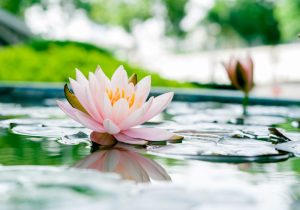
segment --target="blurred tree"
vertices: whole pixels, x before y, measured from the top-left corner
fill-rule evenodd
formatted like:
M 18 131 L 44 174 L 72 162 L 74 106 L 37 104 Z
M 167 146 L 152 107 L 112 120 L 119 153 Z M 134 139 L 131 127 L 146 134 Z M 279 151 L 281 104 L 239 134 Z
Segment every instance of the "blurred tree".
M 152 5 L 153 2 L 150 0 L 130 0 L 132 1 L 124 0 L 113 0 L 109 1 L 105 0 L 99 0 L 97 1 L 91 1 L 91 9 L 89 13 L 88 13 L 92 20 L 103 24 L 110 25 L 118 25 L 124 27 L 127 31 L 131 31 L 132 25 L 136 22 L 141 22 L 153 16 Z
M 300 16 L 300 0 L 282 0 L 281 2 L 280 0 L 276 7 L 276 13 L 275 13 L 279 22 L 280 32 L 281 30 L 283 41 L 289 41 L 298 39 L 297 35 L 300 33 L 300 26 L 299 22 Z
M 148 19 L 157 15 L 163 15 L 166 23 L 166 33 L 169 35 L 173 35 L 179 37 L 181 37 L 185 34 L 180 25 L 181 21 L 185 15 L 185 4 L 188 2 L 185 0 L 155 0 L 157 1 L 149 0 L 113 0 L 109 1 L 105 0 L 100 0 L 96 1 L 90 1 L 90 10 L 88 13 L 92 20 L 103 24 L 114 25 L 119 25 L 126 29 L 130 33 L 135 23 L 142 22 Z M 165 9 L 165 14 L 160 14 L 161 7 Z
M 274 14 L 274 2 L 267 0 L 254 0 L 250 1 L 246 0 L 234 0 L 230 1 L 224 0 L 216 0 L 214 5 L 209 11 L 204 19 L 204 23 L 212 24 L 217 24 L 220 30 L 218 35 L 224 36 L 230 39 L 232 33 L 236 33 L 250 45 L 265 44 L 275 44 L 280 42 L 280 34 L 278 22 Z
M 33 5 L 34 4 L 43 2 L 40 0 L 1 0 L 0 3 L 0 8 L 2 8 L 10 12 L 11 13 L 15 14 L 19 16 L 23 16 L 26 9 L 27 8 Z
M 185 17 L 186 13 L 185 8 L 186 0 L 175 0 L 177 1 L 171 0 L 163 0 L 164 3 L 167 11 L 167 18 L 166 22 L 168 23 L 167 26 L 167 34 L 175 35 L 179 37 L 181 37 L 186 34 L 185 33 L 182 29 L 180 25 L 183 18 Z
M 71 14 L 75 9 L 84 9 L 92 20 L 99 23 L 107 25 L 119 25 L 129 32 L 131 32 L 133 25 L 138 22 L 142 22 L 156 15 L 160 7 L 164 8 L 165 14 L 158 14 L 163 16 L 166 23 L 166 32 L 170 35 L 180 36 L 184 35 L 184 31 L 181 29 L 180 24 L 185 15 L 185 8 L 186 0 L 178 0 L 174 1 L 170 0 L 109 0 L 56 0 L 65 10 L 67 14 Z M 40 4 L 46 9 L 52 2 L 48 0 L 0 0 L 0 7 L 7 10 L 16 15 L 23 16 L 26 9 L 27 8 L 35 4 Z

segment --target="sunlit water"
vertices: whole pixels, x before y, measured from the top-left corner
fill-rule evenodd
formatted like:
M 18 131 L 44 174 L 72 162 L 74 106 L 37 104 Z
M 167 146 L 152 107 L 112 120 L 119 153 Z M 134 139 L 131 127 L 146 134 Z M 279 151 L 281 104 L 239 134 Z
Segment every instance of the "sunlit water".
M 238 105 L 211 103 L 195 103 L 191 104 L 175 102 L 171 104 L 164 114 L 145 125 L 159 127 L 171 130 L 185 137 L 183 143 L 170 143 L 166 145 L 152 145 L 145 148 L 132 148 L 122 145 L 120 151 L 111 151 L 91 153 L 91 144 L 88 136 L 90 131 L 69 119 L 55 106 L 49 106 L 53 102 L 47 101 L 37 105 L 0 104 L 0 165 L 0 209 L 31 209 L 140 209 L 245 209 L 300 209 L 300 191 L 299 185 L 300 171 L 300 159 L 278 149 L 300 154 L 300 147 L 297 141 L 300 140 L 296 119 L 300 118 L 300 107 L 266 107 L 260 106 L 250 107 L 250 117 L 244 119 L 244 125 L 238 125 L 241 110 Z M 104 173 L 99 171 L 110 171 L 110 166 L 103 167 L 108 163 L 101 157 L 108 154 L 112 157 L 116 154 L 136 165 L 128 164 L 119 175 L 112 173 Z M 283 132 L 293 141 L 277 145 L 273 144 L 276 140 L 269 138 L 268 126 L 275 126 L 287 129 L 290 132 Z M 122 178 L 139 177 L 139 171 L 145 171 L 142 181 L 150 179 L 150 183 L 139 184 L 134 181 L 123 180 Z M 160 173 L 149 172 L 143 164 L 152 164 L 151 170 L 156 170 Z M 256 163 L 250 161 L 266 162 L 268 163 Z M 134 158 L 139 158 L 138 165 Z

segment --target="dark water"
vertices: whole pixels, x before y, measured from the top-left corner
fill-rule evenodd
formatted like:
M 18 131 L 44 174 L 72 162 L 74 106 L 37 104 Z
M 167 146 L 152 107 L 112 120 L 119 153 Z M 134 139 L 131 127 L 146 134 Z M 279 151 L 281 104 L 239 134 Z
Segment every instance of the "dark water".
M 298 143 L 300 138 L 297 120 L 300 116 L 300 107 L 272 107 L 256 106 L 249 109 L 250 116 L 244 119 L 242 125 L 239 119 L 241 110 L 238 105 L 211 103 L 172 103 L 166 111 L 145 126 L 151 126 L 165 128 L 184 136 L 185 140 L 181 143 L 171 143 L 167 145 L 152 145 L 145 148 L 131 148 L 126 146 L 113 151 L 97 152 L 91 155 L 91 145 L 88 140 L 89 131 L 65 117 L 63 113 L 55 107 L 53 101 L 45 101 L 38 105 L 0 104 L 0 182 L 0 209 L 71 209 L 107 209 L 271 209 L 300 209 L 299 198 L 300 159 L 291 153 L 276 150 L 277 140 L 270 137 L 268 127 L 286 128 L 283 132 L 293 141 L 293 146 L 289 142 L 283 147 L 288 151 L 293 151 L 296 156 L 300 150 Z M 145 172 L 143 181 L 151 180 L 151 184 L 141 184 L 125 181 L 114 174 L 99 172 L 103 161 L 100 157 L 118 154 L 122 158 L 128 158 L 136 164 L 135 153 L 143 158 L 138 166 L 143 165 L 147 158 L 154 167 Z M 142 175 L 135 165 L 127 164 L 120 176 L 133 179 Z M 81 169 L 71 167 L 77 164 Z M 92 168 L 95 170 L 86 170 L 81 168 Z M 160 171 L 158 177 L 155 170 Z M 165 180 L 169 181 L 157 181 L 156 179 Z

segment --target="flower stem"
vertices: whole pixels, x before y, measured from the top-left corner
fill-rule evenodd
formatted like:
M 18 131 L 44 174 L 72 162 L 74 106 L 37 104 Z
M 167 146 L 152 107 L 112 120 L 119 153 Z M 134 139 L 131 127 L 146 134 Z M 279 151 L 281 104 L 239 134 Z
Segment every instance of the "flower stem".
M 243 116 L 247 116 L 248 115 L 247 108 L 249 101 L 249 97 L 248 93 L 245 93 L 243 100 Z

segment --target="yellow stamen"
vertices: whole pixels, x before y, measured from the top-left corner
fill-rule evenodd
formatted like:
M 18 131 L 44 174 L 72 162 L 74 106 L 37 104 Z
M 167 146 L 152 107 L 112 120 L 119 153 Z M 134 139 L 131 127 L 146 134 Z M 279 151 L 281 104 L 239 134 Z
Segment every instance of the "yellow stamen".
M 135 98 L 135 94 L 133 94 L 130 101 L 129 102 L 129 107 L 130 107 L 134 104 Z
M 132 107 L 135 102 L 135 94 L 127 96 L 125 93 L 125 91 L 123 88 L 120 92 L 120 90 L 118 87 L 114 93 L 111 89 L 106 89 L 106 92 L 110 100 L 112 105 L 113 105 L 119 100 L 122 98 L 123 98 L 128 101 L 129 107 Z

